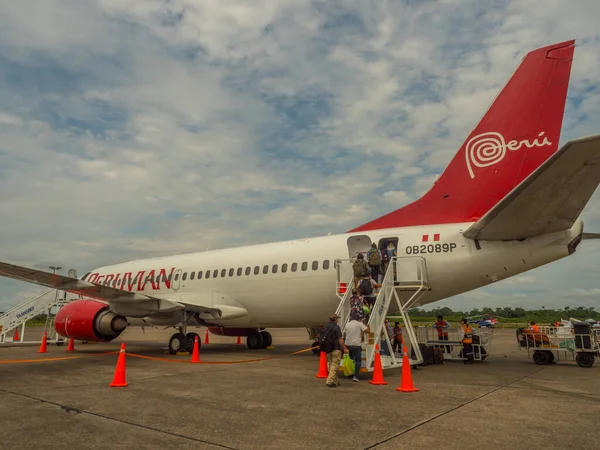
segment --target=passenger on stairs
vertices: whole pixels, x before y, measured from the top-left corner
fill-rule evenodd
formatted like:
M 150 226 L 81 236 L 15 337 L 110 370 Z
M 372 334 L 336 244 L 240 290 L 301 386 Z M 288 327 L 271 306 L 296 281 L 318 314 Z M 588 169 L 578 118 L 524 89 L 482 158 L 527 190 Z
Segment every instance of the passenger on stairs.
M 363 303 L 363 298 L 359 294 L 357 289 L 352 289 L 352 296 L 350 299 L 350 315 L 354 314 L 358 315 L 360 321 L 364 321 L 366 316 L 363 308 L 364 304 Z
M 371 310 L 376 300 L 376 296 L 374 290 L 376 288 L 380 288 L 381 284 L 377 283 L 374 279 L 369 276 L 366 276 L 359 281 L 358 285 L 358 289 L 359 293 L 363 296 L 364 301 L 369 305 Z
M 371 275 L 374 280 L 379 283 L 380 281 L 380 269 L 382 264 L 382 260 L 381 255 L 377 247 L 377 244 L 373 242 L 371 247 L 367 253 L 366 257 L 371 271 Z
M 357 287 L 359 282 L 361 278 L 370 276 L 370 269 L 368 265 L 367 261 L 365 261 L 363 253 L 359 253 L 356 258 L 356 259 L 353 263 L 353 272 L 355 283 L 355 287 Z
M 360 372 L 362 359 L 362 343 L 363 333 L 370 331 L 369 327 L 362 323 L 359 318 L 358 314 L 351 312 L 350 319 L 345 328 L 345 343 L 349 351 L 350 356 L 354 362 L 355 368 L 355 372 L 352 377 L 354 382 L 358 382 L 359 380 L 358 376 Z

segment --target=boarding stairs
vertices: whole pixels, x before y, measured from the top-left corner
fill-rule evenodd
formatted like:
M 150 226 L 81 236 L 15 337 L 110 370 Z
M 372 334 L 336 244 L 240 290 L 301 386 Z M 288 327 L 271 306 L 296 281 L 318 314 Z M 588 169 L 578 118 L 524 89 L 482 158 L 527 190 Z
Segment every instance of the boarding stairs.
M 46 314 L 46 322 L 43 331 L 47 333 L 47 341 L 51 342 L 54 340 L 59 341 L 59 338 L 55 330 L 54 325 L 55 316 L 59 309 L 66 304 L 81 297 L 79 296 L 72 296 L 68 297 L 65 291 L 61 297 L 58 290 L 51 288 L 12 308 L 0 316 L 0 344 L 4 343 L 13 342 L 26 343 L 25 338 L 25 323 L 40 314 Z M 18 340 L 12 340 L 17 329 L 19 329 Z M 39 342 L 37 341 L 28 341 L 31 342 Z
M 409 317 L 408 310 L 418 305 L 418 301 L 430 288 L 428 282 L 425 258 L 416 256 L 394 257 L 390 261 L 378 291 L 374 291 L 376 299 L 371 311 L 368 323 L 370 330 L 363 340 L 363 361 L 361 370 L 373 371 L 377 344 L 379 348 L 383 370 L 402 366 L 402 350 L 398 353 L 394 353 L 392 346 L 392 338 L 385 329 L 385 319 L 389 312 L 399 313 L 403 322 L 402 327 L 404 343 L 409 353 L 410 365 L 416 365 L 423 362 L 423 357 L 419 348 L 416 334 Z M 349 320 L 352 291 L 356 283 L 352 269 L 353 259 L 336 260 L 337 280 L 336 292 L 341 301 L 336 312 L 340 318 L 339 325 L 343 331 Z

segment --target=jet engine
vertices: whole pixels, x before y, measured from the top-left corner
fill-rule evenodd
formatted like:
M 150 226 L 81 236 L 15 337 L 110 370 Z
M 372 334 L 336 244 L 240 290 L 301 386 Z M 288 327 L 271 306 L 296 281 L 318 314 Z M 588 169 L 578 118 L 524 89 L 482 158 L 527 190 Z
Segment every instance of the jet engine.
M 94 300 L 76 300 L 66 305 L 59 310 L 55 318 L 55 328 L 57 333 L 64 337 L 79 340 L 108 342 L 118 337 L 128 325 L 126 318 L 111 311 L 108 305 Z

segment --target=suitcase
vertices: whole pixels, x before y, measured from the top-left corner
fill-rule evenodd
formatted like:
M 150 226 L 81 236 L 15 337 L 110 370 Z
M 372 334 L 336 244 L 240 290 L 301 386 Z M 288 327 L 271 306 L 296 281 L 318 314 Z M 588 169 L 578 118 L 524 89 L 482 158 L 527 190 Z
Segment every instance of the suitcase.
M 419 346 L 421 353 L 423 357 L 423 363 L 419 364 L 422 366 L 432 365 L 434 362 L 433 348 L 429 347 L 424 344 L 419 344 Z M 414 350 L 411 350 L 411 358 L 416 360 L 416 356 Z
M 443 348 L 437 347 L 436 347 L 432 349 L 433 351 L 433 363 L 436 364 L 443 364 L 444 362 L 444 352 Z

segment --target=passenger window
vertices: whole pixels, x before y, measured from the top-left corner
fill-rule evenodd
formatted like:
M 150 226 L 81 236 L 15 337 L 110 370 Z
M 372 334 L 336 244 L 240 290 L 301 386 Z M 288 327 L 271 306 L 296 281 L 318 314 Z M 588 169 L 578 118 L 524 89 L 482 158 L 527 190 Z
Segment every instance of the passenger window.
M 242 269 L 241 267 L 237 269 L 237 276 L 241 276 L 242 274 Z
M 182 281 L 185 281 L 187 278 L 187 272 L 185 272 L 184 274 L 183 272 Z
M 179 273 L 175 274 L 175 280 L 176 282 L 179 278 Z
M 269 266 L 268 265 L 264 265 L 266 266 L 263 266 L 263 274 L 267 274 L 269 270 Z
M 226 269 L 222 269 L 221 272 L 221 277 L 225 277 L 226 275 L 227 270 Z
M 173 281 L 172 280 L 172 275 L 171 273 L 168 277 L 169 282 Z
M 312 264 L 312 270 L 318 270 L 319 265 L 318 261 L 313 261 Z
M 323 263 L 323 269 L 326 270 L 329 268 L 329 260 L 324 260 Z
M 232 277 L 234 274 L 235 269 L 234 268 L 230 268 L 229 272 L 229 276 Z
M 245 275 L 248 275 L 246 276 L 250 275 L 251 271 L 251 267 L 246 267 L 245 271 Z
M 288 265 L 289 264 L 285 263 L 283 265 L 282 263 L 281 272 L 283 273 L 287 272 Z
M 255 266 L 254 270 L 254 274 L 257 275 L 259 274 L 260 268 L 259 266 Z
M 198 276 L 197 278 L 198 280 L 202 279 L 203 275 L 203 272 L 201 271 L 198 272 Z
M 308 263 L 307 262 L 303 262 L 301 268 L 302 266 L 302 271 L 306 271 L 308 266 Z
M 293 263 L 291 267 L 291 271 L 294 272 L 298 271 L 297 270 L 297 263 Z
M 210 270 L 207 270 L 205 274 L 205 278 L 208 279 L 209 279 L 211 274 Z
M 276 264 L 275 263 L 272 267 L 272 271 L 273 273 L 277 273 L 278 269 L 278 265 Z
M 190 280 L 194 280 L 195 278 L 195 272 L 191 272 L 190 275 Z
M 215 269 L 213 272 L 213 278 L 217 278 L 218 276 L 218 269 Z

